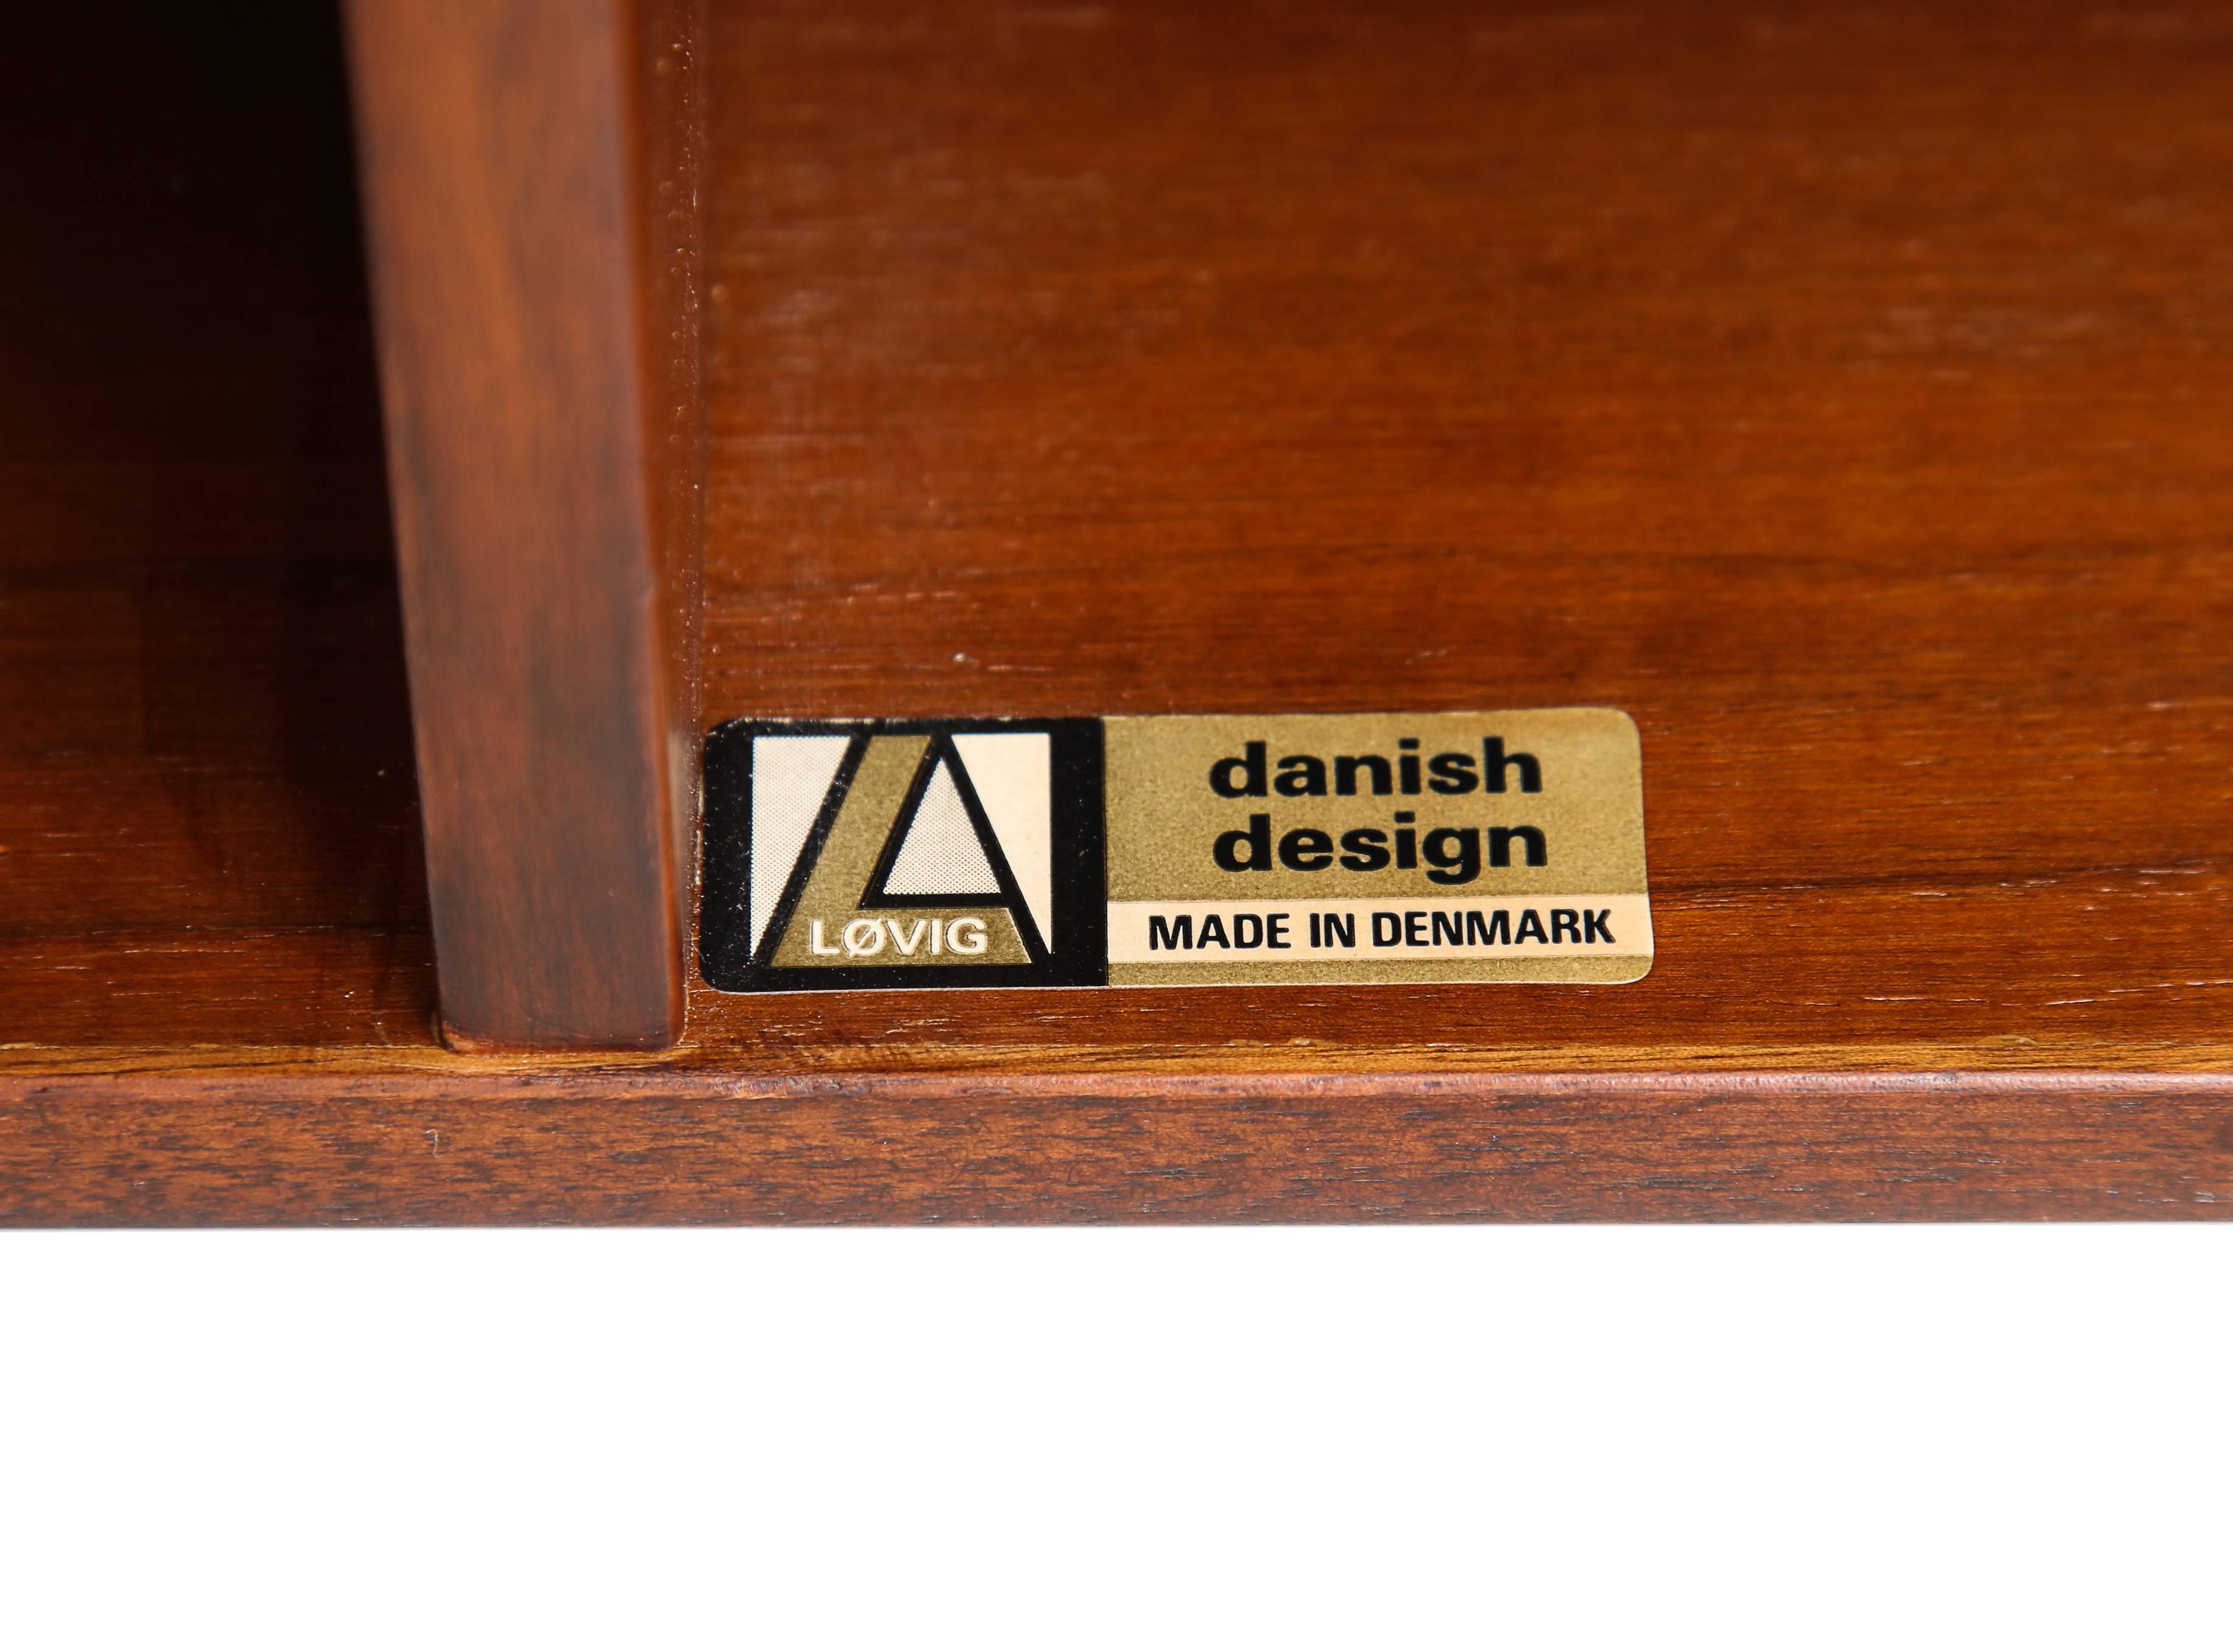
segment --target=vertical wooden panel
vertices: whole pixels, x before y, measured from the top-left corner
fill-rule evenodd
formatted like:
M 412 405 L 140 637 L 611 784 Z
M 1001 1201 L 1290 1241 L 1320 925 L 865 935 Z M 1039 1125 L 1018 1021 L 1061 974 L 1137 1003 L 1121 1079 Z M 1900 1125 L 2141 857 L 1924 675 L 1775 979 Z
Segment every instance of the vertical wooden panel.
M 443 1019 L 452 1044 L 478 1048 L 657 1047 L 681 1031 L 694 809 L 700 474 L 696 171 L 701 150 L 692 0 L 352 0 L 351 45 Z

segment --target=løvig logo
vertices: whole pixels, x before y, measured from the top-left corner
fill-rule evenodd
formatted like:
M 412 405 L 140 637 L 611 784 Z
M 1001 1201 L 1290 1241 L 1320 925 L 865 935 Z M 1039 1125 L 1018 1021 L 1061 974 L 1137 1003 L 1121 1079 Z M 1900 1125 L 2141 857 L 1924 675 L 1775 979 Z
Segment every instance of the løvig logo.
M 706 887 L 700 939 L 701 968 L 711 985 L 731 991 L 886 985 L 893 987 L 1090 985 L 1106 979 L 1101 725 L 1092 719 L 1025 722 L 732 723 L 715 732 L 706 749 Z

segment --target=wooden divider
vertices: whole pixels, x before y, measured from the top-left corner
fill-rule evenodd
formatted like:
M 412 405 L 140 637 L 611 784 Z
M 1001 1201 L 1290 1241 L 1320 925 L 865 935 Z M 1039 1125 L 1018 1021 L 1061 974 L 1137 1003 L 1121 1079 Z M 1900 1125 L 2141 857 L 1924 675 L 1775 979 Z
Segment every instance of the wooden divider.
M 698 172 L 704 132 L 696 97 L 699 25 L 687 0 L 355 0 L 348 12 L 443 1023 L 454 1048 L 663 1047 L 681 1033 L 693 853 L 701 501 Z

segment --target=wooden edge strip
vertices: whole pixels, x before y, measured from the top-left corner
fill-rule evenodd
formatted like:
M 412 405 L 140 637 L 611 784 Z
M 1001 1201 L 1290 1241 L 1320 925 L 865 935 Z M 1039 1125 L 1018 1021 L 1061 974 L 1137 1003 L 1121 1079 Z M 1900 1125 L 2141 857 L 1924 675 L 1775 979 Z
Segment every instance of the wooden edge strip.
M 0 1222 L 16 1226 L 85 1225 L 1150 1223 L 2208 1219 L 2233 1212 L 2233 1080 L 2216 1076 L 2000 1073 L 1087 1077 L 735 1077 L 687 1074 L 559 1072 L 455 1077 L 0 1078 Z

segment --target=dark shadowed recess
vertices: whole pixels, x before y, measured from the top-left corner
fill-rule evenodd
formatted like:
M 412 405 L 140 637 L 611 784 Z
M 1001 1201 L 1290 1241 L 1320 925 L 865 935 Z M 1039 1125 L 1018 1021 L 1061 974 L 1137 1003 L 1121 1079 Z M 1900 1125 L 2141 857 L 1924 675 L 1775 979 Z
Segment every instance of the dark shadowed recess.
M 9 94 L 0 112 L 0 1041 L 424 1042 L 431 992 L 408 720 L 339 30 L 329 7 L 272 0 L 203 9 L 156 4 L 34 13 L 12 30 Z

